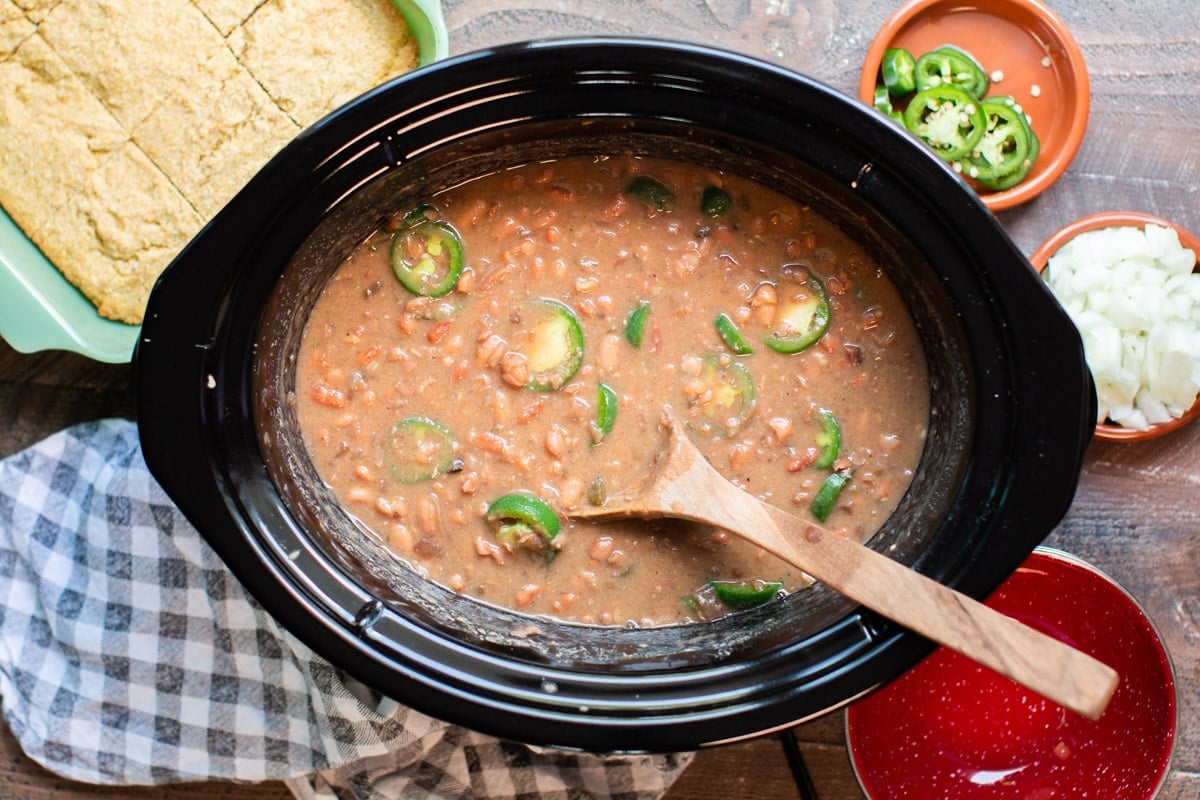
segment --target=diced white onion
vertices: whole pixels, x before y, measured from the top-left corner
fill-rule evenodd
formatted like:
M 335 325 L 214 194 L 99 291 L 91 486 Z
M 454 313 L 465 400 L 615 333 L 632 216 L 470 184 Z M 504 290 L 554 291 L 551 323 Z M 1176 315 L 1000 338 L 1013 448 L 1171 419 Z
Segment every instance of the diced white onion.
M 1181 245 L 1175 229 L 1150 224 L 1143 229 L 1127 225 L 1084 232 L 1072 239 L 1050 258 L 1042 276 L 1081 332 L 1087 362 L 1096 382 L 1099 401 L 1098 422 L 1106 420 L 1128 428 L 1144 429 L 1182 415 L 1195 401 L 1200 385 L 1200 274 L 1194 273 L 1197 254 Z

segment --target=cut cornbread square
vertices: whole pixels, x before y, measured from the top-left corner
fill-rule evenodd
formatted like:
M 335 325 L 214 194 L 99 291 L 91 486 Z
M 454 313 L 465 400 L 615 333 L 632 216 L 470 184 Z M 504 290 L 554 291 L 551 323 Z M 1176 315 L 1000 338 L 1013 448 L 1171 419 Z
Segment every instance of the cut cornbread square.
M 28 19 L 36 24 L 41 22 L 52 8 L 60 2 L 60 0 L 15 0 L 15 4 L 24 11 Z
M 228 36 L 237 26 L 241 24 L 253 14 L 255 10 L 265 0 L 192 0 L 196 6 L 224 36 Z
M 182 95 L 205 73 L 225 74 L 232 57 L 219 31 L 189 0 L 154 0 L 150 2 L 97 2 L 93 0 L 63 0 L 49 12 L 38 31 L 121 124 L 132 131 L 167 97 Z
M 24 11 L 11 0 L 0 0 L 0 59 L 12 53 L 20 43 L 30 36 L 36 29 L 34 23 L 28 19 Z
M 170 178 L 203 216 L 211 217 L 277 152 L 299 132 L 299 127 L 272 102 L 262 89 L 226 49 L 226 58 L 212 61 L 208 69 L 197 73 L 187 88 L 168 96 L 132 133 L 133 140 Z
M 67 278 L 95 303 L 102 316 L 132 323 L 140 322 L 151 287 L 162 270 L 202 224 L 201 218 L 153 163 L 130 140 L 127 132 L 39 35 L 34 34 L 0 65 L 0 153 L 0 204 Z
M 267 0 L 244 24 L 229 35 L 228 42 L 240 60 L 284 111 L 305 127 L 338 106 L 369 89 L 416 66 L 416 48 L 412 44 L 405 18 L 389 0 Z

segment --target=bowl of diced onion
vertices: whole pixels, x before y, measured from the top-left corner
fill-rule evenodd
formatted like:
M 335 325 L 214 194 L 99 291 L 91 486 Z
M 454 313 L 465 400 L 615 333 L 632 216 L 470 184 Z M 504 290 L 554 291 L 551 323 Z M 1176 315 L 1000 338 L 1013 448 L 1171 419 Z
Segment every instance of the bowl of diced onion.
M 1106 212 L 1083 217 L 1056 231 L 1029 258 L 1081 332 L 1087 362 L 1095 381 L 1099 403 L 1096 439 L 1115 441 L 1141 441 L 1173 432 L 1200 416 L 1200 277 L 1196 260 L 1200 239 L 1177 225 L 1155 216 L 1136 212 Z

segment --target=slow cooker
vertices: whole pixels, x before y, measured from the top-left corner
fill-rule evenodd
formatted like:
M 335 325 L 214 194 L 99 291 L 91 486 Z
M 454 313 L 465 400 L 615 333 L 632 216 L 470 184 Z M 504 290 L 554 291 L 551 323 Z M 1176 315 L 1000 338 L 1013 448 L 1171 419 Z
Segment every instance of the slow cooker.
M 860 241 L 901 290 L 920 331 L 932 380 L 929 438 L 914 480 L 899 507 L 868 545 L 978 599 L 1006 578 L 1063 517 L 1072 499 L 1095 422 L 1095 394 L 1075 328 L 990 212 L 951 170 L 890 121 L 848 96 L 780 66 L 700 45 L 628 38 L 577 38 L 520 43 L 460 56 L 409 73 L 349 103 L 298 136 L 260 171 L 177 257 L 154 289 L 134 359 L 140 433 L 147 464 L 164 488 L 265 609 L 316 652 L 373 689 L 428 714 L 512 740 L 599 752 L 689 749 L 764 733 L 828 712 L 903 672 L 931 649 L 930 643 L 819 585 L 712 623 L 643 629 L 584 626 L 522 615 L 474 600 L 422 579 L 362 532 L 333 499 L 310 465 L 288 398 L 294 387 L 294 359 L 307 314 L 323 283 L 349 251 L 405 203 L 474 176 L 533 160 L 618 152 L 687 160 L 751 177 L 811 205 Z

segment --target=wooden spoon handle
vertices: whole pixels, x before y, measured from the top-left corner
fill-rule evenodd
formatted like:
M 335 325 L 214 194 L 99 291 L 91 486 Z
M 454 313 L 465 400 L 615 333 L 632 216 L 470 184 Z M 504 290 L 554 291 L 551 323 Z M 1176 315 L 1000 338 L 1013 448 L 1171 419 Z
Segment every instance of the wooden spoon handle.
M 722 484 L 735 494 L 710 481 L 706 498 L 691 497 L 692 502 L 705 507 L 703 517 L 735 530 L 849 598 L 1075 712 L 1091 719 L 1099 718 L 1116 689 L 1120 677 L 1113 669 L 1096 659 L 929 578 L 869 548 L 754 499 L 727 482 Z

